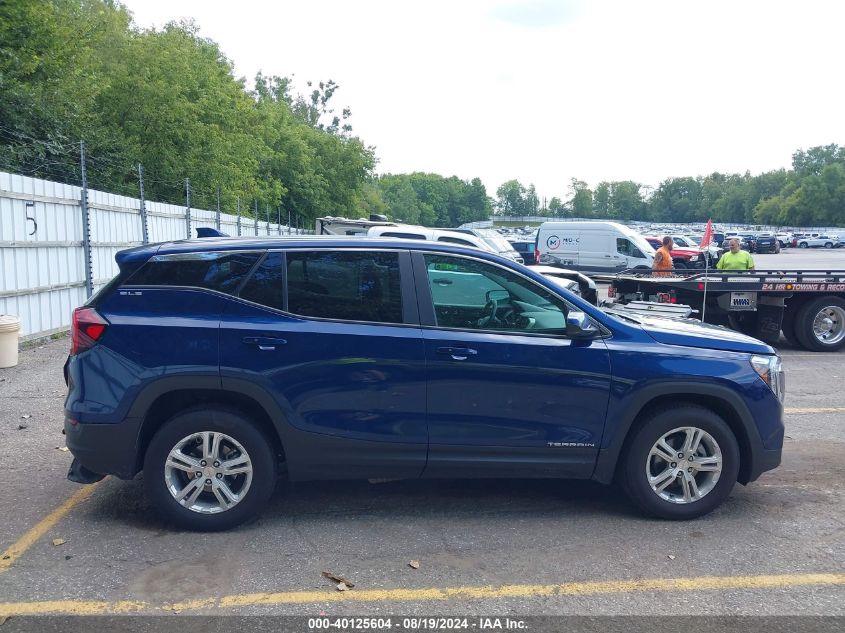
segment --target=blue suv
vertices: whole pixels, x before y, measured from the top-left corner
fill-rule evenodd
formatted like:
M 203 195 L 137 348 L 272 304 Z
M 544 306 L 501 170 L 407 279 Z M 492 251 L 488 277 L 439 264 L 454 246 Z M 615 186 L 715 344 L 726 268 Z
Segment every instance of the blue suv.
M 163 517 L 188 529 L 217 530 L 235 526 L 262 510 L 281 475 L 293 480 L 371 478 L 576 478 L 619 483 L 645 513 L 668 519 L 689 519 L 711 511 L 727 497 L 736 481 L 747 483 L 781 463 L 783 376 L 780 360 L 771 347 L 738 333 L 696 322 L 605 313 L 524 266 L 492 254 L 439 243 L 389 239 L 321 238 L 208 238 L 138 247 L 118 253 L 119 274 L 73 316 L 71 353 L 66 365 L 65 434 L 74 458 L 68 477 L 89 484 L 109 474 L 128 480 L 143 470 L 146 492 Z

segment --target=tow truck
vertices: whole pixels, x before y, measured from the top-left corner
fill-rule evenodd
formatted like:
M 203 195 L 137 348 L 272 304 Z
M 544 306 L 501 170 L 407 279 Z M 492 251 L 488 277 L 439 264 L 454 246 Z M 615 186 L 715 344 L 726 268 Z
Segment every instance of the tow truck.
M 649 305 L 656 309 L 662 304 L 689 307 L 689 315 L 706 322 L 726 326 L 772 344 L 778 343 L 781 332 L 790 343 L 812 351 L 825 352 L 837 351 L 845 346 L 845 270 L 832 271 L 816 270 L 794 271 L 710 271 L 687 274 L 674 273 L 668 276 L 655 276 L 651 272 L 628 270 L 604 280 L 609 282 L 607 307 L 637 311 L 648 311 Z

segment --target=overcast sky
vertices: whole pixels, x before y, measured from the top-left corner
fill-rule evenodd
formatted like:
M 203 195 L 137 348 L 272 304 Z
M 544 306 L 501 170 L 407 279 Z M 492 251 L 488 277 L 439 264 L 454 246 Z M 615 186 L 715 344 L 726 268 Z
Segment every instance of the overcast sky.
M 601 181 L 630 179 L 653 186 L 668 176 L 703 175 L 714 171 L 755 173 L 788 166 L 794 150 L 829 143 L 845 144 L 845 107 L 842 69 L 845 3 L 836 1 L 664 0 L 447 0 L 305 0 L 123 0 L 141 27 L 160 27 L 172 19 L 195 18 L 203 36 L 216 40 L 250 86 L 256 72 L 292 76 L 303 91 L 307 80 L 334 80 L 341 86 L 334 96 L 336 108 L 351 107 L 353 131 L 377 151 L 379 173 L 422 171 L 469 179 L 480 176 L 492 196 L 502 182 L 516 177 L 525 185 L 534 183 L 540 196 L 565 198 L 573 176 L 594 185 Z

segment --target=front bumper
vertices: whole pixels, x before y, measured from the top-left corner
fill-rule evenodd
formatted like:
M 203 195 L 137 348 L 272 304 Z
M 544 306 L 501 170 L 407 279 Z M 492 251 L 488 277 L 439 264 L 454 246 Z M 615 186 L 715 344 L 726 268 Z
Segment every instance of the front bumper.
M 140 419 L 129 418 L 117 424 L 84 424 L 73 421 L 66 417 L 64 426 L 67 446 L 80 465 L 93 473 L 104 475 L 113 475 L 122 479 L 132 479 L 140 469 L 138 450 Z

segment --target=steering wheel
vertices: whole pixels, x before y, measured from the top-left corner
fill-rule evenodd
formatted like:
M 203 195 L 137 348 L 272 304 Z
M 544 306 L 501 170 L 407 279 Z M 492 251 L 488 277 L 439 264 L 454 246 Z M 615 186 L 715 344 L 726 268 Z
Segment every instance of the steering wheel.
M 483 309 L 483 315 L 477 322 L 478 327 L 488 327 L 501 325 L 501 322 L 497 316 L 498 306 L 497 299 L 490 297 Z

